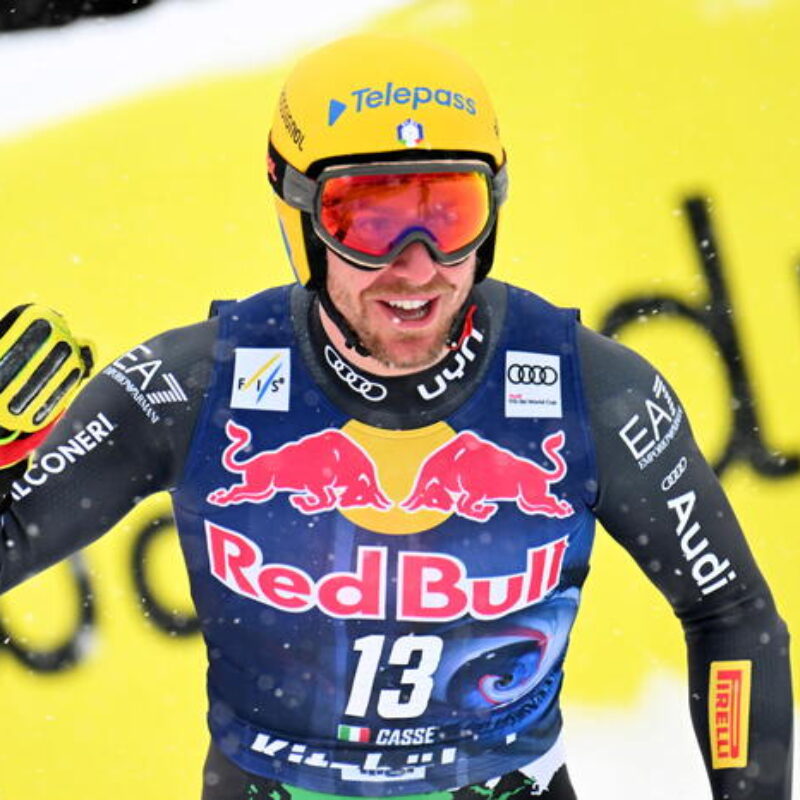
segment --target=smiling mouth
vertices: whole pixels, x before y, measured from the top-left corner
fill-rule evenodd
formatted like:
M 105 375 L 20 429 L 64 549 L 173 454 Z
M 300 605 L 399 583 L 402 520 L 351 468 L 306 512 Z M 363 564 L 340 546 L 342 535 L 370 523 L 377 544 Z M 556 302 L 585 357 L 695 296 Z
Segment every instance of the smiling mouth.
M 386 301 L 379 301 L 381 305 L 385 308 L 397 319 L 403 322 L 418 322 L 426 320 L 432 313 L 437 298 L 427 300 L 413 300 L 409 299 Z

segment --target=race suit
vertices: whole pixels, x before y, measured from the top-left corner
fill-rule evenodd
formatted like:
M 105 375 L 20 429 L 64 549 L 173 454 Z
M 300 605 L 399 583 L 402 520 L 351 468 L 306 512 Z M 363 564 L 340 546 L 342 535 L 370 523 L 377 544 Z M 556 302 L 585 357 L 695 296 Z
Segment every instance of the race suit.
M 143 497 L 160 490 L 170 491 L 194 600 L 208 650 L 209 725 L 214 753 L 244 775 L 328 794 L 380 797 L 447 791 L 521 772 L 534 793 L 547 787 L 564 763 L 559 702 L 565 653 L 588 567 L 596 519 L 622 544 L 671 603 L 687 634 L 691 714 L 715 798 L 788 798 L 792 708 L 786 632 L 723 492 L 693 440 L 683 408 L 667 382 L 643 358 L 580 325 L 575 312 L 554 307 L 533 294 L 489 279 L 476 287 L 458 346 L 440 363 L 412 376 L 381 378 L 354 367 L 326 338 L 313 292 L 281 286 L 238 303 L 217 304 L 215 318 L 138 345 L 104 369 L 82 392 L 26 473 L 13 483 L 3 516 L 2 588 L 6 589 L 97 538 Z M 708 703 L 734 684 L 749 697 L 749 716 L 722 734 Z M 82 433 L 104 429 L 102 441 L 78 458 Z

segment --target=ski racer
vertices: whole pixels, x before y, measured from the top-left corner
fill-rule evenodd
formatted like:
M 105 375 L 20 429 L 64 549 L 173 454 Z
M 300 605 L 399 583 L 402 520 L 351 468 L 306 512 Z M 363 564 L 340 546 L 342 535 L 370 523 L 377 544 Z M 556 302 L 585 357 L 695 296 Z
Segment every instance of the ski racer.
M 680 399 L 654 367 L 635 353 L 581 325 L 575 310 L 557 308 L 531 292 L 489 278 L 509 168 L 490 99 L 478 76 L 461 58 L 426 42 L 367 35 L 339 40 L 301 59 L 280 94 L 268 146 L 267 171 L 296 282 L 235 302 L 216 302 L 211 319 L 158 335 L 105 366 L 70 403 L 77 381 L 91 369 L 91 354 L 56 314 L 37 306 L 18 306 L 0 324 L 1 589 L 7 589 L 103 535 L 143 496 L 168 490 L 207 650 L 210 747 L 204 773 L 202 800 L 316 799 L 333 796 L 456 798 L 541 796 L 550 800 L 574 799 L 564 751 L 559 697 L 568 642 L 589 565 L 596 519 L 626 549 L 671 605 L 686 632 L 689 708 L 714 799 L 788 800 L 790 793 L 792 705 L 787 632 L 718 480 L 697 447 Z

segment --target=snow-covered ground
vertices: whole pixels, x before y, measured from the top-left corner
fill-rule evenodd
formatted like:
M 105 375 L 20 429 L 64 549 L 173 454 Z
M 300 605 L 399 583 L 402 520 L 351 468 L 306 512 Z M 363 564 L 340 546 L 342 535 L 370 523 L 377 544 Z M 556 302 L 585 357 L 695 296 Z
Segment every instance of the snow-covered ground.
M 120 17 L 82 19 L 65 27 L 0 34 L 0 136 L 153 88 L 173 84 L 195 77 L 253 68 L 276 62 L 301 46 L 327 40 L 350 30 L 378 12 L 404 4 L 399 0 L 351 0 L 345 3 L 332 3 L 321 0 L 296 0 L 280 4 L 266 0 L 161 0 L 148 8 Z

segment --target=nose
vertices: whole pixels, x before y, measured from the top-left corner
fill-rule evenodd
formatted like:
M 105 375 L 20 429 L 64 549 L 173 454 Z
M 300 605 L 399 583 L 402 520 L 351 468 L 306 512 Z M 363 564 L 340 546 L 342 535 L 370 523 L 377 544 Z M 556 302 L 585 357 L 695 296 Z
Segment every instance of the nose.
M 437 273 L 439 266 L 425 245 L 418 241 L 411 243 L 401 251 L 397 258 L 390 264 L 390 273 L 405 278 L 408 282 L 422 285 L 431 280 Z

